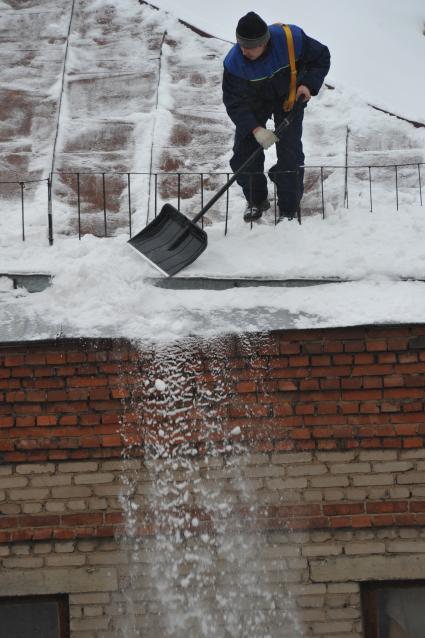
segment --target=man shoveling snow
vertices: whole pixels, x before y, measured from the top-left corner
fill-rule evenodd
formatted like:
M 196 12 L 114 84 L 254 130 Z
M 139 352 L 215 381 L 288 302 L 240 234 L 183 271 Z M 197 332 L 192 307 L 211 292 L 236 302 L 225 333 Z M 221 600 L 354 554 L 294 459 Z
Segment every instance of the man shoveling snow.
M 276 143 L 277 162 L 269 171 L 269 177 L 276 184 L 279 212 L 279 221 L 286 217 L 291 219 L 296 215 L 303 192 L 304 158 L 302 143 L 302 126 L 305 104 L 297 113 L 280 140 L 272 130 L 266 128 L 266 122 L 273 115 L 276 128 L 292 108 L 296 100 L 302 96 L 306 102 L 318 93 L 330 68 L 330 54 L 326 46 L 308 36 L 298 26 L 277 24 L 268 26 L 255 12 L 249 12 L 239 20 L 236 31 L 237 42 L 224 59 L 223 100 L 228 114 L 236 126 L 233 156 L 230 161 L 231 168 L 235 173 L 260 145 L 264 150 Z M 248 222 L 259 219 L 264 211 L 271 207 L 268 200 L 267 180 L 264 174 L 264 152 L 258 154 L 245 171 L 238 176 L 237 182 L 242 187 L 247 203 L 243 219 Z

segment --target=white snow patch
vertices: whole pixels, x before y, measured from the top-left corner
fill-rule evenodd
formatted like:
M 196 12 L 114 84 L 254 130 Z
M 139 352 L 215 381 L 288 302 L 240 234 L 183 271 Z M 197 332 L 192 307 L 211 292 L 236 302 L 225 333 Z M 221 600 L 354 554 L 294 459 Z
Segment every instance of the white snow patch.
M 167 385 L 164 381 L 160 379 L 156 379 L 155 384 L 155 389 L 162 393 L 166 390 L 167 386 Z

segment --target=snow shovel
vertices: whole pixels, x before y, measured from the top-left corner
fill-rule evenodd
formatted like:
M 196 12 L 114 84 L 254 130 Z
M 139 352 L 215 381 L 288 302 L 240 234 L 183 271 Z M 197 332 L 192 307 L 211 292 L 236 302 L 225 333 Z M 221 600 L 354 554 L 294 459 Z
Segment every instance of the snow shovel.
M 207 234 L 201 227 L 196 224 L 215 203 L 230 187 L 236 180 L 239 175 L 244 172 L 255 157 L 263 151 L 260 145 L 233 175 L 227 182 L 211 199 L 191 221 L 170 204 L 165 204 L 156 218 L 127 242 L 139 252 L 141 256 L 162 273 L 167 276 L 172 276 L 193 262 L 207 248 Z M 275 134 L 279 135 L 292 121 L 294 117 L 300 110 L 304 101 L 304 96 L 300 96 L 292 109 L 275 130 Z

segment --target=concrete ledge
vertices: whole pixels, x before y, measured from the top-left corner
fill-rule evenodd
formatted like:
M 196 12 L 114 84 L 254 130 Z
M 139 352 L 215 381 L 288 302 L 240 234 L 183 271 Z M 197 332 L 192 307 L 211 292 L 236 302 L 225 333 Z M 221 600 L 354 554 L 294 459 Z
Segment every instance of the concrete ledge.
M 0 584 L 0 596 L 35 595 L 62 593 L 103 592 L 118 591 L 118 581 L 115 568 L 85 568 L 18 570 L 14 569 L 10 571 L 3 569 L 1 573 Z
M 363 557 L 357 556 L 352 558 L 342 557 L 310 562 L 312 582 L 334 582 L 380 580 L 405 580 L 423 579 L 425 571 L 425 555 L 421 554 L 411 555 L 391 556 L 387 555 L 381 556 L 367 556 Z

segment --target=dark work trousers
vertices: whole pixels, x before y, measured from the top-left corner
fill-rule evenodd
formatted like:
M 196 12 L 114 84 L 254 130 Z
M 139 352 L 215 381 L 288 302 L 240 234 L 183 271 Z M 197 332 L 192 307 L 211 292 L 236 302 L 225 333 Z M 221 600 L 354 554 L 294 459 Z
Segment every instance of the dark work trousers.
M 304 156 L 302 144 L 302 127 L 304 108 L 280 134 L 280 141 L 276 144 L 277 162 L 269 171 L 270 179 L 275 183 L 279 210 L 286 213 L 294 214 L 298 209 L 303 192 L 304 169 L 299 167 L 304 165 Z M 240 175 L 236 181 L 242 188 L 246 199 L 252 205 L 259 205 L 268 196 L 267 179 L 264 173 L 264 152 L 261 152 L 248 167 L 247 171 Z M 234 173 L 240 167 L 259 146 L 252 133 L 244 137 L 240 136 L 236 130 L 232 157 L 229 163 Z M 282 109 L 274 113 L 275 128 L 282 121 L 286 114 Z

